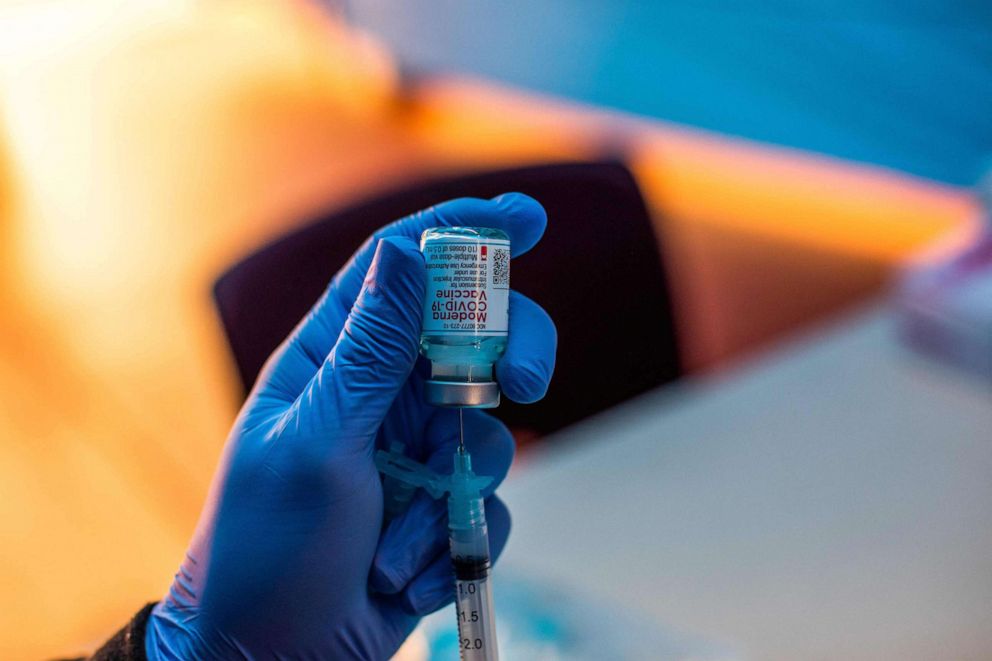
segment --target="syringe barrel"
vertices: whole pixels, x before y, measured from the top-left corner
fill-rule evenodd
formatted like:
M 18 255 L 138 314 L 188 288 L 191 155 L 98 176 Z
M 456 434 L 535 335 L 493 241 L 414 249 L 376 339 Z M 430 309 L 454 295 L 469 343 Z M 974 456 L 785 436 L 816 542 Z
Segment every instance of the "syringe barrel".
M 480 567 L 484 566 L 488 576 L 490 556 L 489 550 L 487 525 L 483 514 L 472 525 L 463 527 L 449 524 L 449 541 L 452 560 L 456 565 L 461 564 L 465 566 L 469 564 Z M 482 499 L 478 499 L 478 511 L 483 512 Z M 453 521 L 449 514 L 449 522 Z
M 494 608 L 490 575 L 490 559 L 487 528 L 482 501 L 479 497 L 478 502 L 466 503 L 473 512 L 480 512 L 481 516 L 466 526 L 449 526 L 450 546 L 456 586 L 456 608 L 458 623 L 460 653 L 462 661 L 498 661 L 498 651 L 496 639 Z
M 458 619 L 460 658 L 464 661 L 498 661 L 498 650 L 496 638 L 491 579 L 487 576 L 470 580 L 456 579 L 456 611 Z

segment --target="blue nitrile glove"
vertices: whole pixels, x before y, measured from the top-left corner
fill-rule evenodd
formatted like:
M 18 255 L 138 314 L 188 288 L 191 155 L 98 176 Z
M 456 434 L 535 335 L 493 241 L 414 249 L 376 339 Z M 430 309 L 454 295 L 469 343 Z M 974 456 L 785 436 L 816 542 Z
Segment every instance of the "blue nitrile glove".
M 374 450 L 402 440 L 411 457 L 448 473 L 457 440 L 457 411 L 432 408 L 422 402 L 423 377 L 417 363 L 426 270 L 417 242 L 423 229 L 436 226 L 480 226 L 504 229 L 511 238 L 514 256 L 529 250 L 540 239 L 546 224 L 545 212 L 535 200 L 520 194 L 507 194 L 491 200 L 460 199 L 423 211 L 390 225 L 371 237 L 333 280 L 325 294 L 269 360 L 233 428 L 193 539 L 168 596 L 156 606 L 147 628 L 146 649 L 150 659 L 272 658 L 385 659 L 394 653 L 421 617 L 453 599 L 453 579 L 448 561 L 445 504 L 419 493 L 406 512 L 383 530 L 382 482 L 373 462 Z M 495 368 L 504 395 L 518 402 L 533 402 L 544 395 L 553 369 L 557 333 L 545 311 L 515 291 L 510 297 L 510 329 L 507 351 Z M 464 435 L 478 474 L 494 476 L 497 485 L 509 469 L 514 449 L 512 438 L 502 423 L 480 411 L 466 410 Z M 500 553 L 510 529 L 506 506 L 487 493 L 487 512 L 494 557 Z

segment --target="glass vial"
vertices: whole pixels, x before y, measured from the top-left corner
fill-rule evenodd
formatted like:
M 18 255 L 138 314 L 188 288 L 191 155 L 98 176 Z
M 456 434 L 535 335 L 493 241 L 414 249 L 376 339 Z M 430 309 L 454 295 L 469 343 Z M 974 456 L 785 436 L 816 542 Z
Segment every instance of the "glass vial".
M 510 240 L 504 231 L 487 228 L 452 227 L 429 229 L 423 232 L 420 245 L 427 267 L 427 280 L 420 351 L 431 363 L 431 376 L 425 387 L 425 398 L 429 404 L 450 407 L 491 408 L 499 405 L 500 393 L 494 374 L 494 364 L 505 351 L 508 337 L 508 317 Z

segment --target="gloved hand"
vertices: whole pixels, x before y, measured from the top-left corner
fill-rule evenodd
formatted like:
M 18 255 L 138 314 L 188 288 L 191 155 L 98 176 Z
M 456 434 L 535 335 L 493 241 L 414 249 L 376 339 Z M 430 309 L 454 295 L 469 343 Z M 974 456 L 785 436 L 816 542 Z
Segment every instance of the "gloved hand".
M 382 482 L 373 463 L 374 451 L 400 439 L 407 447 L 409 456 L 447 473 L 457 441 L 457 412 L 423 404 L 423 360 L 416 368 L 426 270 L 417 242 L 424 228 L 453 225 L 495 227 L 509 233 L 514 256 L 529 250 L 540 239 L 547 221 L 543 208 L 522 194 L 507 194 L 491 200 L 458 199 L 418 213 L 384 228 L 368 240 L 332 281 L 322 298 L 269 360 L 234 424 L 192 542 L 168 596 L 156 606 L 147 626 L 146 649 L 149 659 L 265 658 L 386 659 L 394 653 L 421 617 L 453 599 L 453 579 L 448 558 L 445 504 L 420 493 L 403 515 L 383 530 Z M 533 402 L 544 395 L 553 369 L 557 333 L 549 317 L 538 305 L 514 291 L 510 298 L 510 329 L 507 351 L 495 368 L 504 395 L 518 402 Z M 506 474 L 514 451 L 512 438 L 502 423 L 478 410 L 465 410 L 465 438 L 477 473 L 495 477 L 486 502 L 493 558 L 499 554 L 509 533 L 509 512 L 491 492 Z

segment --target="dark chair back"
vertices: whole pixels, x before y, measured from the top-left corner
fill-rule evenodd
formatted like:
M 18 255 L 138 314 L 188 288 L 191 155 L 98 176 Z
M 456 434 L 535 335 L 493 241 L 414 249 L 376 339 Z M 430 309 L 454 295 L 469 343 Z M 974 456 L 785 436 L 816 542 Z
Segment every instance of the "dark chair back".
M 666 276 L 658 255 L 656 238 L 640 192 L 627 169 L 615 163 L 549 165 L 489 173 L 421 185 L 322 216 L 242 260 L 216 281 L 214 295 L 246 393 L 267 358 L 322 293 L 330 279 L 368 235 L 388 222 L 448 199 L 465 196 L 488 198 L 509 191 L 524 192 L 542 202 L 550 217 L 545 237 L 535 249 L 513 262 L 512 285 L 544 306 L 556 323 L 560 337 L 556 373 L 546 399 L 527 407 L 505 401 L 494 413 L 512 428 L 547 434 L 681 376 Z

